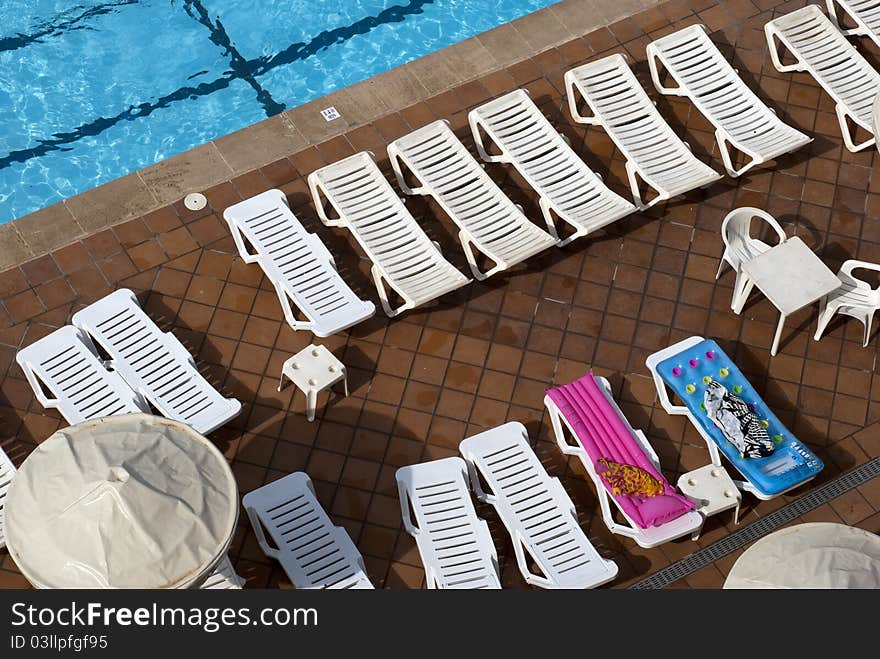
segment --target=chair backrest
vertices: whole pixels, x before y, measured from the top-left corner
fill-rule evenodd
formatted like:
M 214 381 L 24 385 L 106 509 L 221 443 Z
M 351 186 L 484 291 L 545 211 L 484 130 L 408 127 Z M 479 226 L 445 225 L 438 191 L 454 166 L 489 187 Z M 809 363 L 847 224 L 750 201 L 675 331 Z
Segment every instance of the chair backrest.
M 242 502 L 261 547 L 266 554 L 279 560 L 295 587 L 305 589 L 328 589 L 373 588 L 366 574 L 361 555 L 345 530 L 334 525 L 316 497 L 311 479 L 303 472 L 295 472 L 251 492 L 243 497 Z M 277 548 L 270 546 L 265 536 L 264 528 Z
M 224 398 L 197 370 L 192 356 L 173 334 L 162 332 L 140 307 L 134 294 L 129 289 L 120 289 L 76 313 L 71 321 L 109 354 L 116 370 L 131 387 L 145 398 L 165 416 L 186 423 L 204 435 L 238 414 L 241 406 L 238 400 Z
M 786 48 L 802 62 L 827 93 L 851 112 L 854 118 L 866 127 L 873 127 L 873 101 L 880 83 L 880 75 L 855 48 L 817 5 L 809 5 L 789 13 L 765 24 L 765 31 L 771 43 L 771 52 L 777 52 L 772 43 L 773 36 L 779 38 Z
M 870 297 L 873 302 L 880 303 L 880 284 L 874 285 L 863 279 L 854 275 L 854 271 L 862 269 L 880 273 L 880 264 L 873 263 L 854 259 L 849 259 L 844 262 L 839 269 L 838 276 L 843 282 L 864 289 L 870 289 Z
M 449 290 L 450 281 L 463 285 L 469 280 L 446 260 L 414 218 L 379 169 L 369 152 L 361 152 L 315 171 L 309 177 L 309 183 L 319 215 L 324 223 L 334 223 L 338 221 L 327 217 L 323 207 L 322 192 L 339 217 L 338 222 L 348 227 L 369 258 L 393 287 L 402 295 L 418 303 L 432 299 Z
M 518 422 L 511 422 L 465 439 L 459 445 L 462 456 L 468 464 L 472 485 L 481 493 L 477 474 L 485 480 L 491 490 L 487 500 L 494 506 L 515 542 L 519 542 L 544 575 L 533 580 L 535 584 L 553 588 L 592 587 L 612 579 L 617 571 L 613 563 L 601 558 L 579 525 L 573 504 L 558 479 L 550 477 L 528 443 L 526 428 Z
M 308 232 L 289 208 L 284 194 L 280 190 L 272 189 L 229 207 L 223 213 L 240 253 L 245 257 L 248 253 L 241 239 L 242 234 L 257 252 L 259 262 L 270 281 L 285 292 L 309 319 L 311 329 L 319 336 L 325 336 L 346 328 L 372 314 L 375 309 L 372 303 L 358 298 L 336 271 L 332 258 L 324 245 L 316 235 Z
M 415 539 L 424 565 L 429 585 L 439 588 L 500 588 L 496 551 L 485 521 L 478 517 L 472 503 L 467 480 L 467 467 L 461 458 L 452 457 L 434 461 L 402 467 L 396 473 L 404 527 Z
M 644 179 L 659 190 L 675 193 L 681 189 L 702 184 L 707 176 L 721 177 L 696 158 L 659 113 L 621 54 L 615 54 L 583 65 L 566 72 L 565 77 L 572 114 L 576 116 L 575 88 L 583 97 L 598 121 L 623 153 L 633 164 Z
M 149 412 L 148 406 L 128 385 L 118 372 L 108 370 L 101 361 L 89 337 L 75 327 L 66 325 L 19 351 L 16 358 L 37 398 L 44 406 L 57 408 L 64 418 L 72 425 L 86 420 L 119 414 Z M 51 398 L 46 396 L 43 390 L 44 386 L 50 392 Z
M 4 512 L 5 500 L 8 489 L 17 471 L 15 467 L 1 447 L 0 450 L 0 548 L 5 547 Z
M 750 241 L 757 240 L 757 236 L 753 237 L 751 231 L 753 218 L 756 218 L 767 224 L 773 231 L 781 242 L 787 238 L 784 230 L 774 218 L 768 212 L 752 207 L 741 207 L 730 212 L 723 221 L 721 231 L 725 246 L 734 249 L 740 246 L 745 246 Z

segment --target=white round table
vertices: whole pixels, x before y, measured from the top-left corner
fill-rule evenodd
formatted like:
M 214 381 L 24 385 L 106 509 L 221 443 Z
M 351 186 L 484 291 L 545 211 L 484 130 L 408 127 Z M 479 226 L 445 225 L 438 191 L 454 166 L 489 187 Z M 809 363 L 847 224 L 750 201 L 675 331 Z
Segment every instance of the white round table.
M 234 476 L 221 452 L 200 434 L 182 423 L 146 414 L 130 414 L 89 421 L 57 431 L 28 456 L 8 489 L 4 511 L 7 548 L 24 576 L 37 588 L 195 588 L 210 574 L 229 547 L 238 517 L 238 492 Z
M 731 569 L 724 585 L 724 589 L 795 589 L 800 588 L 833 589 L 880 588 L 880 536 L 858 528 L 832 523 L 805 523 L 779 530 L 757 541 L 739 557 Z

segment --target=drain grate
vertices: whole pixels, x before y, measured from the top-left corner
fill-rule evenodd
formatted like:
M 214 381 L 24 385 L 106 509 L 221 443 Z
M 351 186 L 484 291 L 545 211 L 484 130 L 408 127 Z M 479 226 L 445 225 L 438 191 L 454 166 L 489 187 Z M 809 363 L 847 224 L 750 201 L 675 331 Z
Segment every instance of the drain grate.
M 629 589 L 657 589 L 662 588 L 702 568 L 780 528 L 787 523 L 880 475 L 880 456 L 837 477 L 807 494 L 766 515 L 708 546 L 631 585 Z

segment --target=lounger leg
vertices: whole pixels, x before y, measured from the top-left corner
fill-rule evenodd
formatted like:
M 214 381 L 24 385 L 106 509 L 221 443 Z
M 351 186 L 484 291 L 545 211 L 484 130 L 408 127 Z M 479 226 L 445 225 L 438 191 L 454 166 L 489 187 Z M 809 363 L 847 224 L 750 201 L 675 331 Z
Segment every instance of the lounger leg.
M 407 307 L 405 305 L 398 309 L 393 309 L 390 304 L 384 282 L 384 278 L 381 274 L 375 264 L 371 269 L 371 271 L 383 309 L 388 317 L 393 317 L 397 315 Z
M 495 156 L 489 154 L 485 148 L 480 130 L 480 123 L 476 116 L 472 114 L 469 117 L 469 124 L 471 128 L 472 135 L 478 155 L 486 162 L 492 163 L 505 162 L 505 158 L 503 155 Z
M 467 234 L 462 230 L 458 235 L 470 269 L 474 277 L 479 281 L 483 281 L 499 270 L 499 264 L 485 273 L 481 271 L 476 262 L 476 256 L 474 253 L 472 242 Z
M 752 157 L 745 165 L 738 170 L 734 166 L 730 143 L 726 134 L 720 128 L 715 132 L 716 138 L 725 168 L 729 176 L 736 178 L 740 176 L 753 167 L 757 163 L 756 159 Z
M 847 121 L 849 113 L 838 104 L 835 108 L 845 145 L 850 152 L 858 152 L 875 144 L 877 138 L 873 137 L 857 145 L 853 141 L 853 133 Z
M 870 338 L 872 322 L 874 313 L 872 312 L 866 314 L 865 318 L 863 320 L 864 326 L 865 324 L 863 347 L 867 347 Z
M 649 68 L 652 81 L 658 92 L 665 95 L 683 96 L 687 95 L 681 87 L 670 87 L 664 86 L 660 80 L 660 62 L 655 50 L 650 43 L 647 48 L 647 52 Z
M 634 201 L 635 206 L 640 210 L 645 210 L 646 207 L 643 203 L 639 189 L 638 178 L 634 167 L 630 160 L 626 164 L 626 170 Z
M 314 421 L 316 415 L 317 397 L 317 391 L 314 389 L 309 389 L 307 393 L 307 417 L 310 422 Z
M 786 315 L 780 311 L 780 317 L 777 326 L 771 350 L 771 356 L 775 356 L 777 354 L 778 348 L 786 318 Z
M 765 34 L 772 61 L 776 69 L 781 72 L 791 72 L 804 70 L 803 65 L 798 61 L 791 65 L 786 65 L 782 64 L 778 49 L 778 44 L 776 38 L 776 34 L 769 23 L 765 25 Z

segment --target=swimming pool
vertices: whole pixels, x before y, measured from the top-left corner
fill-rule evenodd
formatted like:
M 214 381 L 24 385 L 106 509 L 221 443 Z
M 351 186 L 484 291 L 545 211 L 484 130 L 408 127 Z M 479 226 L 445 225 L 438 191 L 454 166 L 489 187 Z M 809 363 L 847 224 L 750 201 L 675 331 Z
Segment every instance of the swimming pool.
M 554 0 L 4 0 L 0 5 L 0 224 L 133 171 L 551 4 Z

